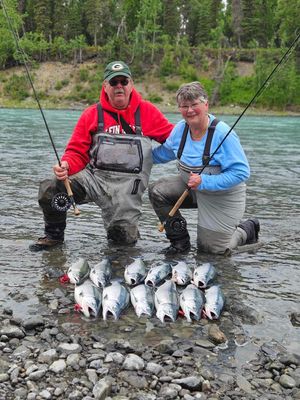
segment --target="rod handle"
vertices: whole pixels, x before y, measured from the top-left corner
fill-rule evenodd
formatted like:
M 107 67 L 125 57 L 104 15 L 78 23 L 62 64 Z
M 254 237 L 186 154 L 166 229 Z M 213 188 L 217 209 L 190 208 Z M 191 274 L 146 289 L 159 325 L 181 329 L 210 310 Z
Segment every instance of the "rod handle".
M 77 216 L 78 215 L 80 215 L 80 210 L 78 209 L 74 200 L 73 193 L 71 187 L 70 181 L 68 178 L 64 180 L 64 184 L 71 202 L 74 210 L 74 214 Z

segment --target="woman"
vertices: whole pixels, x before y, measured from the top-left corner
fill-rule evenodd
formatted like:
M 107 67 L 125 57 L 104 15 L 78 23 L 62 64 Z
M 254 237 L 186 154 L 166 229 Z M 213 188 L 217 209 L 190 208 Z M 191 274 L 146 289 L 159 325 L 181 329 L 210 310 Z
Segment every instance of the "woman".
M 182 204 L 181 208 L 198 208 L 197 238 L 199 250 L 219 254 L 227 253 L 238 246 L 250 243 L 254 243 L 258 240 L 259 224 L 258 219 L 250 219 L 242 223 L 240 221 L 245 211 L 246 193 L 246 181 L 250 175 L 250 170 L 248 162 L 238 137 L 233 130 L 229 135 L 211 159 L 210 157 L 230 129 L 228 125 L 208 113 L 208 96 L 204 89 L 199 82 L 193 82 L 181 86 L 176 95 L 178 105 L 183 118 L 174 128 L 166 142 L 153 150 L 153 163 L 165 163 L 177 158 L 178 167 L 180 175 L 160 179 L 149 186 L 149 196 L 153 207 L 161 222 L 165 224 L 166 235 L 172 244 L 167 250 L 167 254 L 181 253 L 190 250 L 190 240 L 185 221 L 178 210 L 173 217 L 168 217 L 169 212 L 187 187 L 191 188 L 187 197 Z M 200 176 L 203 165 L 207 165 Z

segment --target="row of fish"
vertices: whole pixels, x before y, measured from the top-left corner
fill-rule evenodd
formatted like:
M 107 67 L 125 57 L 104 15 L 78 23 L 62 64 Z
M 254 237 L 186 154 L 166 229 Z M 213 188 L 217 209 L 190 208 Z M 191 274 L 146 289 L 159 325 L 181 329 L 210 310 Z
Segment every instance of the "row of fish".
M 188 321 L 201 319 L 202 313 L 210 319 L 218 319 L 224 305 L 224 297 L 219 286 L 214 285 L 206 289 L 204 293 L 200 289 L 206 288 L 212 281 L 217 273 L 211 264 L 204 264 L 194 269 L 194 271 L 183 262 L 171 263 L 163 263 L 150 268 L 147 273 L 143 260 L 139 258 L 125 268 L 124 275 L 125 282 L 132 287 L 130 291 L 118 281 L 111 281 L 112 275 L 111 261 L 107 258 L 95 266 L 90 268 L 86 260 L 80 259 L 70 267 L 67 274 L 70 281 L 76 284 L 74 292 L 75 300 L 85 316 L 98 316 L 102 305 L 102 314 L 105 321 L 110 315 L 117 320 L 121 313 L 131 302 L 138 317 L 143 315 L 151 317 L 156 309 L 156 315 L 162 322 L 168 320 L 175 321 L 180 309 Z M 176 285 L 181 286 L 187 286 L 178 294 Z M 157 286 L 164 281 L 165 282 L 154 291 Z
M 140 284 L 131 288 L 130 291 L 118 281 L 113 281 L 110 285 L 103 288 L 103 290 L 94 285 L 89 278 L 80 285 L 75 286 L 74 294 L 76 303 L 80 306 L 81 312 L 87 317 L 93 316 L 98 317 L 102 304 L 102 316 L 105 321 L 111 316 L 115 319 L 119 318 L 122 311 L 129 306 L 130 300 L 138 317 L 145 316 L 152 317 L 156 308 L 156 315 L 161 322 L 176 320 L 180 309 L 188 321 L 197 320 L 201 318 L 202 313 L 210 319 L 218 319 L 223 308 L 224 304 L 224 297 L 219 285 L 212 286 L 203 292 L 193 284 L 186 286 L 179 295 L 177 291 L 176 284 L 171 280 L 167 280 L 155 291 L 150 287 L 144 284 Z
M 207 288 L 213 281 L 216 276 L 216 270 L 210 263 L 206 263 L 194 268 L 189 267 L 185 262 L 181 261 L 173 263 L 171 262 L 165 262 L 152 266 L 147 272 L 145 264 L 142 258 L 137 258 L 124 269 L 124 280 L 129 286 L 134 286 L 144 282 L 147 286 L 156 287 L 170 277 L 178 285 L 183 286 L 192 283 L 201 289 Z M 79 285 L 88 277 L 98 287 L 104 288 L 110 283 L 112 276 L 112 267 L 110 258 L 106 258 L 91 268 L 85 259 L 81 258 L 69 267 L 67 274 L 70 282 Z

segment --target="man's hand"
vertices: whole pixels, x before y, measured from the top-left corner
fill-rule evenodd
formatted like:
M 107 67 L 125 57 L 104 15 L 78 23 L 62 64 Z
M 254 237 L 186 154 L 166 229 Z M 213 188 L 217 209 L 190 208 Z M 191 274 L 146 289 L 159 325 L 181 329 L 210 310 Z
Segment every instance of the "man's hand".
M 189 187 L 194 190 L 196 190 L 201 183 L 202 181 L 201 175 L 197 174 L 191 172 L 189 177 L 188 186 Z
M 62 160 L 61 165 L 57 164 L 53 166 L 53 170 L 58 180 L 65 180 L 69 177 L 68 176 L 69 165 L 67 161 L 63 161 Z

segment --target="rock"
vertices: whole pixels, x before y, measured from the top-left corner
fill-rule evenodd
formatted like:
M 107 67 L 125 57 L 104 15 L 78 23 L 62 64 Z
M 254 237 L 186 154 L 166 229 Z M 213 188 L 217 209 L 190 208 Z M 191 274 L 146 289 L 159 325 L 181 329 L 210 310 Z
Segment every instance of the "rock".
M 198 339 L 195 343 L 195 345 L 208 349 L 212 349 L 215 348 L 215 344 L 208 340 L 204 339 L 200 339 L 200 340 Z
M 53 362 L 58 356 L 58 355 L 55 349 L 50 349 L 42 353 L 38 356 L 38 362 L 42 363 L 46 363 L 49 364 Z
M 43 399 L 49 400 L 53 398 L 52 397 L 51 393 L 47 390 L 42 390 L 39 394 L 39 396 Z
M 167 400 L 176 399 L 179 391 L 180 390 L 180 386 L 172 384 L 168 385 L 163 385 L 160 391 L 159 390 L 159 394 L 162 398 Z
M 75 343 L 60 343 L 58 346 L 57 350 L 61 353 L 65 354 L 67 355 L 76 353 L 80 353 L 82 348 L 81 347 L 79 344 Z
M 129 354 L 125 359 L 123 365 L 123 369 L 130 370 L 140 370 L 144 368 L 144 363 L 143 359 L 135 354 Z
M 79 369 L 79 365 L 81 357 L 80 354 L 76 353 L 74 354 L 69 354 L 66 361 L 67 366 L 69 366 L 73 368 L 74 370 L 78 370 Z
M 98 381 L 95 385 L 93 389 L 93 393 L 95 400 L 105 400 L 105 399 L 110 393 L 112 385 L 112 380 L 107 377 Z
M 219 344 L 227 342 L 227 338 L 225 335 L 216 324 L 210 324 L 208 330 L 208 336 L 210 340 L 214 343 Z
M 191 376 L 186 378 L 176 379 L 172 380 L 172 383 L 175 383 L 179 385 L 183 388 L 188 389 L 191 391 L 201 390 L 203 379 L 201 376 Z
M 279 382 L 281 386 L 285 388 L 290 389 L 294 388 L 296 385 L 296 383 L 294 379 L 288 375 L 284 374 L 280 376 Z
M 252 392 L 251 384 L 250 384 L 248 380 L 241 375 L 237 375 L 236 380 L 236 382 L 239 388 L 243 391 L 249 394 Z
M 38 327 L 44 326 L 46 324 L 41 316 L 34 316 L 36 317 L 31 317 L 27 319 L 24 320 L 22 324 L 25 330 L 28 330 L 35 329 Z
M 31 351 L 27 346 L 21 345 L 15 349 L 13 353 L 13 357 L 21 358 L 22 359 L 26 359 L 30 356 L 31 352 Z
M 160 365 L 156 363 L 152 362 L 148 362 L 146 366 L 146 370 L 157 376 L 163 373 L 164 373 L 164 368 Z
M 124 357 L 121 353 L 117 352 L 111 352 L 107 354 L 104 360 L 105 363 L 108 363 L 113 362 L 117 364 L 122 364 L 124 361 Z
M 35 371 L 29 374 L 28 377 L 30 380 L 35 381 L 39 381 L 46 373 L 46 369 L 41 369 L 36 371 Z
M 2 383 L 8 381 L 10 378 L 10 376 L 6 373 L 0 373 L 0 383 Z
M 66 367 L 67 367 L 66 364 L 65 360 L 61 359 L 56 361 L 55 361 L 50 365 L 49 370 L 55 373 L 55 374 L 59 374 L 65 371 Z
M 25 334 L 22 329 L 16 326 L 10 325 L 5 325 L 7 326 L 3 326 L 0 330 L 0 336 L 4 335 L 8 337 L 9 338 L 17 338 L 21 339 L 25 337 Z

